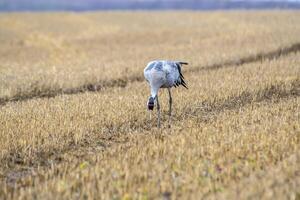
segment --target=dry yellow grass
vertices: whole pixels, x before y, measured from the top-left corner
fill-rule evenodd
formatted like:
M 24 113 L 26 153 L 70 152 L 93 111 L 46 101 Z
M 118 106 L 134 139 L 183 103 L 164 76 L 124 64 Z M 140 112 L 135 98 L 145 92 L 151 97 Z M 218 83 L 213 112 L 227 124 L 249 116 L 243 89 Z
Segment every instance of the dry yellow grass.
M 54 92 L 60 92 L 67 89 L 80 87 L 87 84 L 101 83 L 108 80 L 120 78 L 124 80 L 129 77 L 141 77 L 141 68 L 150 60 L 159 58 L 174 59 L 181 59 L 190 61 L 193 67 L 199 68 L 217 63 L 222 63 L 228 60 L 238 60 L 246 56 L 258 54 L 284 48 L 299 42 L 300 27 L 298 21 L 300 14 L 295 11 L 259 12 L 215 12 L 211 13 L 167 12 L 137 12 L 133 13 L 127 12 L 113 12 L 76 14 L 72 13 L 61 13 L 53 15 L 52 13 L 20 14 L 0 14 L 0 40 L 1 44 L 0 53 L 0 99 L 19 98 L 23 96 L 48 95 Z
M 6 44 L 0 47 L 0 64 L 2 87 L 1 97 L 9 99 L 19 94 L 34 94 L 30 91 L 42 90 L 46 93 L 51 88 L 77 88 L 87 84 L 101 83 L 105 80 L 127 81 L 122 87 L 108 87 L 100 91 L 57 96 L 53 98 L 40 98 L 17 102 L 8 102 L 0 107 L 0 181 L 0 198 L 9 199 L 177 199 L 300 199 L 300 54 L 296 51 L 271 59 L 260 59 L 243 65 L 225 64 L 229 60 L 239 60 L 248 56 L 261 54 L 299 43 L 300 27 L 297 23 L 298 12 L 278 12 L 266 12 L 190 13 L 184 12 L 152 13 L 20 14 L 1 15 L 1 24 L 14 22 L 12 26 L 0 30 Z M 187 60 L 193 64 L 183 69 L 190 90 L 174 89 L 174 111 L 172 128 L 167 129 L 167 96 L 164 90 L 160 92 L 163 112 L 163 126 L 161 130 L 155 128 L 155 121 L 149 121 L 145 104 L 149 92 L 146 82 L 134 81 L 127 78 L 131 76 L 139 77 L 147 60 L 160 57 Z M 208 68 L 217 62 L 218 67 Z M 16 57 L 12 55 L 19 51 Z M 115 72 L 121 69 L 122 73 Z

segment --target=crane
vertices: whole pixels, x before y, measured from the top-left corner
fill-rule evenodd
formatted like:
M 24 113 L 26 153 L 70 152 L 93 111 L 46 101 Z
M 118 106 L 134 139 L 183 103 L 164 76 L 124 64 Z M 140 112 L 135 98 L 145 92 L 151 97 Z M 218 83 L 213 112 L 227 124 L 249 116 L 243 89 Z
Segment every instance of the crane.
M 157 113 L 157 125 L 160 129 L 160 106 L 158 96 L 158 92 L 160 88 L 167 88 L 169 96 L 169 128 L 171 124 L 172 105 L 172 101 L 171 88 L 173 87 L 182 86 L 188 89 L 188 88 L 181 70 L 182 65 L 188 65 L 188 62 L 176 61 L 160 60 L 156 60 L 148 63 L 144 70 L 144 75 L 146 80 L 149 84 L 151 89 L 151 94 L 148 100 L 147 105 L 149 111 L 152 111 L 156 101 Z

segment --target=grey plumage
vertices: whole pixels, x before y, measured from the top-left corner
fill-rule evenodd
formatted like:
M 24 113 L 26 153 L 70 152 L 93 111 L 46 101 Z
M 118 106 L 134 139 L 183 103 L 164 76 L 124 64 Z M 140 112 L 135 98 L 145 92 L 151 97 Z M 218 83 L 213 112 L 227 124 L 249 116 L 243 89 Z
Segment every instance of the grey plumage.
M 169 125 L 171 121 L 172 98 L 171 95 L 171 90 L 169 90 L 173 87 L 182 86 L 188 89 L 187 84 L 184 77 L 182 73 L 182 68 L 181 70 L 182 65 L 188 65 L 188 63 L 187 62 L 177 61 L 168 61 L 163 60 L 159 61 L 150 61 L 144 70 L 144 75 L 151 88 L 151 96 L 149 97 L 148 104 L 148 108 L 149 110 L 153 110 L 154 105 L 154 101 L 156 101 L 156 103 L 158 111 L 158 126 L 160 126 L 160 108 L 158 100 L 158 90 L 161 88 L 167 88 L 169 93 Z

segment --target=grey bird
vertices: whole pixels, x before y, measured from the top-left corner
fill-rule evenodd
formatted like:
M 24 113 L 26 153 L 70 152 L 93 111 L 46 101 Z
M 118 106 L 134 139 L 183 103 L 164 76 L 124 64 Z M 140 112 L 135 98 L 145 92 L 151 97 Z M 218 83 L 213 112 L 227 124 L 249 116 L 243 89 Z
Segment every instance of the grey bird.
M 158 98 L 158 92 L 160 88 L 167 88 L 169 96 L 169 128 L 171 124 L 172 105 L 172 101 L 171 88 L 173 87 L 182 86 L 188 89 L 187 85 L 182 74 L 181 66 L 189 64 L 187 62 L 177 61 L 157 60 L 149 62 L 144 70 L 144 74 L 145 78 L 149 84 L 151 89 L 151 94 L 148 100 L 147 105 L 149 111 L 153 111 L 156 101 L 157 111 L 157 125 L 160 129 L 161 122 L 160 124 L 160 106 Z

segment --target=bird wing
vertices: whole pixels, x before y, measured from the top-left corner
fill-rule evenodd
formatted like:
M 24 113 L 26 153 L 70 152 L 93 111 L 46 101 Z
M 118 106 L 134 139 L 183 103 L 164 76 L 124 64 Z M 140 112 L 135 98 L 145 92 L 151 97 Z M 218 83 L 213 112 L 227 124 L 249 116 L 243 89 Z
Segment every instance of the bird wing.
M 175 87 L 181 85 L 187 89 L 188 89 L 187 85 L 184 79 L 185 79 L 182 73 L 181 67 L 182 65 L 186 65 L 189 63 L 185 62 L 174 62 L 175 66 L 176 66 L 179 73 L 179 77 L 177 81 L 176 81 L 174 85 Z
M 152 61 L 148 63 L 148 64 L 144 70 L 144 75 L 146 79 L 149 83 L 152 82 L 152 84 L 156 83 L 162 85 L 166 84 L 166 81 L 169 82 L 170 86 L 166 86 L 168 87 L 172 86 L 176 87 L 181 85 L 187 89 L 189 89 L 188 88 L 181 70 L 182 65 L 187 65 L 188 63 L 187 62 L 179 61 L 178 61 L 177 61 L 155 60 L 157 61 Z M 168 74 L 165 80 L 161 80 L 164 79 L 160 76 L 164 73 Z

